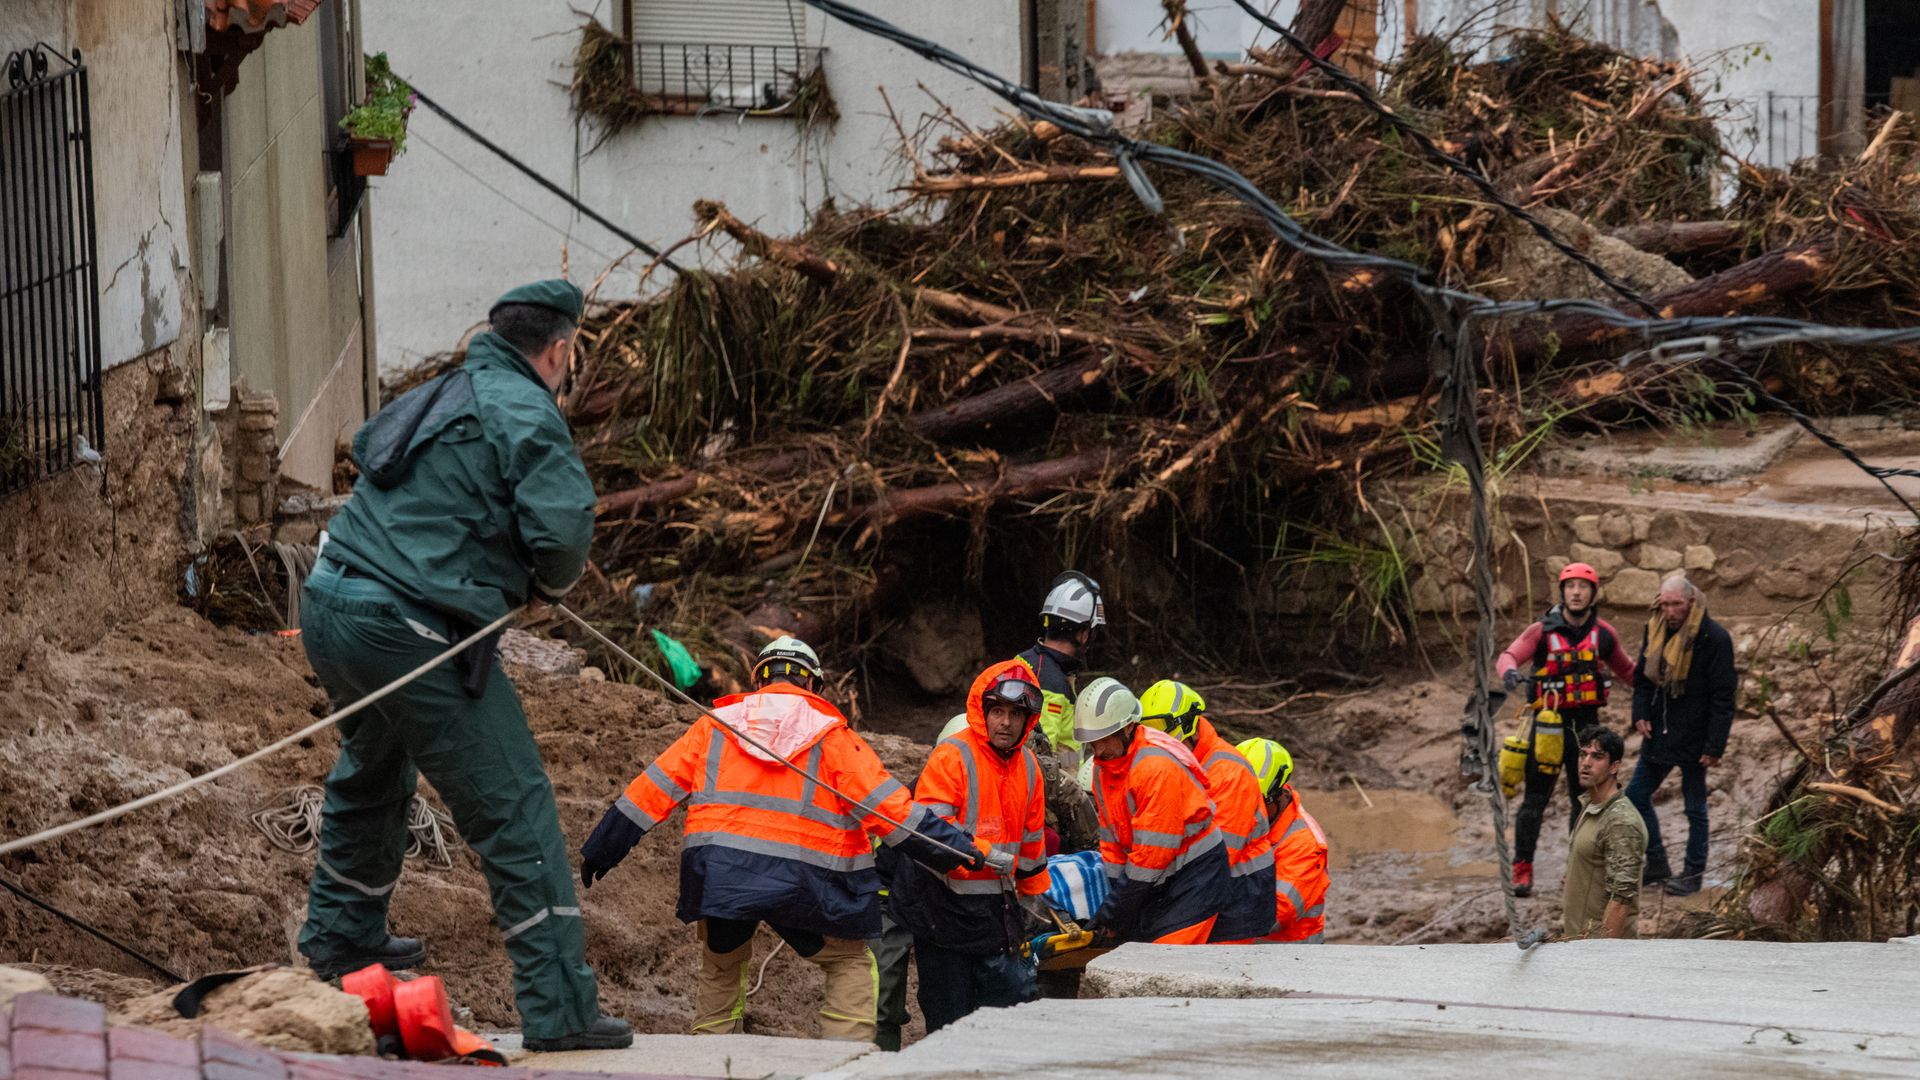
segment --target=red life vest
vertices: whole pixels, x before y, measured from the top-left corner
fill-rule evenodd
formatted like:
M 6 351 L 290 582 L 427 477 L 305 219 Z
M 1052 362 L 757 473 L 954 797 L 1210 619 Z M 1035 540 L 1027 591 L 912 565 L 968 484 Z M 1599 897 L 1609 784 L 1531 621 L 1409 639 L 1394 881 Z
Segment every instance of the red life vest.
M 1605 707 L 1611 680 L 1604 659 L 1614 649 L 1614 643 L 1596 616 L 1578 641 L 1561 631 L 1543 631 L 1535 653 L 1535 706 L 1545 704 L 1557 709 Z

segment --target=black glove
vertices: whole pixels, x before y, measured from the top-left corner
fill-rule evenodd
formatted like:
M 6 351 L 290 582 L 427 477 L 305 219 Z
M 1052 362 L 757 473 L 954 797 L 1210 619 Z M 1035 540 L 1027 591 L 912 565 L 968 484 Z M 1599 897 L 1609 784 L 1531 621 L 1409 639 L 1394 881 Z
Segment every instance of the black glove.
M 581 864 L 580 875 L 583 889 L 590 889 L 594 882 L 605 877 L 613 867 L 609 865 L 600 863 L 588 858 L 583 857 Z
M 1120 936 L 1111 928 L 1103 926 L 1091 927 L 1092 938 L 1088 948 L 1110 949 L 1118 946 L 1121 942 Z
M 1520 669 L 1516 667 L 1505 672 L 1502 678 L 1504 688 L 1507 692 L 1511 693 L 1518 689 L 1527 679 Z

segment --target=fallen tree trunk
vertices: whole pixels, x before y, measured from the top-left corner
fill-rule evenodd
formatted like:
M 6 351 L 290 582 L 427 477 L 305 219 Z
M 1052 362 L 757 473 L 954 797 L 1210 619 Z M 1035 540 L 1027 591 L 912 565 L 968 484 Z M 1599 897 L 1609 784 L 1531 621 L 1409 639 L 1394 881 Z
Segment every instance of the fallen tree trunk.
M 1611 230 L 1609 235 L 1641 251 L 1666 256 L 1695 254 L 1732 246 L 1745 237 L 1747 226 L 1742 222 L 1722 221 L 1696 222 L 1650 222 Z
M 996 423 L 1023 417 L 1041 408 L 1081 394 L 1104 382 L 1109 373 L 1105 359 L 1098 356 L 1089 356 L 1044 370 L 1028 378 L 987 390 L 905 418 L 903 425 L 912 434 L 934 441 L 945 441 L 965 433 L 991 428 Z
M 990 190 L 1076 182 L 1086 180 L 1112 180 L 1120 177 L 1118 166 L 1045 166 L 1011 173 L 987 175 L 921 175 L 898 189 L 924 195 L 949 193 L 974 190 Z
M 1101 475 L 1125 456 L 1113 448 L 1099 448 L 1035 463 L 1010 466 L 998 477 L 971 482 L 952 482 L 888 492 L 873 502 L 853 509 L 829 515 L 828 522 L 841 527 L 857 524 L 880 525 L 936 515 L 959 513 L 971 504 L 992 504 L 1039 493 L 1060 490 Z
M 830 260 L 819 256 L 803 245 L 772 237 L 740 221 L 721 202 L 702 199 L 694 204 L 695 216 L 705 229 L 722 231 L 741 245 L 744 250 L 758 258 L 787 266 L 821 284 L 831 284 L 840 275 L 840 267 Z
M 702 484 L 713 479 L 715 474 L 702 470 L 693 470 L 678 476 L 657 480 L 637 487 L 603 495 L 596 501 L 595 514 L 602 517 L 639 510 L 685 498 L 697 491 Z M 798 473 L 811 458 L 807 451 L 785 451 L 739 467 L 750 469 L 757 478 L 778 479 Z

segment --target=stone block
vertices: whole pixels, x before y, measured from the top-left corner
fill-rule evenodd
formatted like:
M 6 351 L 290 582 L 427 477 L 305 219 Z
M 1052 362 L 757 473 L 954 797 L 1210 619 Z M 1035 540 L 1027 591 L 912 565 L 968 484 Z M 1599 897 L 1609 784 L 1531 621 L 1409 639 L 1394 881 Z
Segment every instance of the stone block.
M 1658 595 L 1663 576 L 1652 571 L 1628 566 L 1609 577 L 1605 577 L 1605 599 L 1618 610 L 1650 607 Z
M 1636 511 L 1630 514 L 1632 524 L 1633 538 L 1636 542 L 1643 542 L 1649 540 L 1652 534 L 1652 514 L 1644 512 Z
M 279 407 L 277 399 L 273 393 L 263 392 L 248 392 L 241 398 L 239 410 L 243 413 L 270 413 L 277 414 Z
M 239 461 L 239 472 L 241 480 L 248 484 L 264 484 L 273 478 L 274 472 L 274 463 L 270 456 L 255 454 L 248 454 L 241 457 Z
M 1552 556 L 1546 560 L 1546 571 L 1549 582 L 1557 582 L 1559 575 L 1572 560 L 1563 556 Z
M 1516 599 L 1516 593 L 1512 587 L 1503 582 L 1496 583 L 1493 601 L 1496 610 L 1502 612 L 1510 611 L 1514 606 Z
M 1718 553 L 1713 568 L 1713 574 L 1718 585 L 1725 588 L 1739 587 L 1747 582 L 1759 569 L 1760 561 L 1757 555 L 1745 548 L 1737 548 Z
M 1760 572 L 1755 580 L 1755 587 L 1766 597 L 1781 600 L 1803 600 L 1810 599 L 1819 593 L 1822 586 L 1800 568 L 1788 566 L 1771 568 Z
M 1604 579 L 1626 566 L 1626 560 L 1618 551 L 1608 547 L 1598 547 L 1578 543 L 1571 545 L 1568 553 L 1571 561 L 1588 563 Z
M 281 543 L 305 545 L 316 545 L 321 528 L 319 523 L 309 520 L 291 520 L 280 523 L 274 531 L 274 540 Z
M 256 522 L 262 519 L 260 494 L 258 490 L 238 490 L 234 497 L 234 509 L 236 520 L 243 524 Z
M 1716 563 L 1716 552 L 1710 545 L 1698 544 L 1687 546 L 1683 554 L 1683 568 L 1691 572 L 1706 572 L 1714 570 Z
M 238 421 L 239 430 L 250 432 L 271 431 L 277 427 L 277 413 L 271 412 L 243 412 Z
M 1711 539 L 1709 527 L 1694 515 L 1666 509 L 1653 515 L 1649 538 L 1661 544 L 1682 548 L 1689 545 L 1708 543 Z
M 18 996 L 25 994 L 53 994 L 53 987 L 49 980 L 41 974 L 11 967 L 0 966 L 0 1008 L 6 1007 Z M 4 1035 L 4 1025 L 0 1023 L 0 1035 Z
M 1654 543 L 1644 543 L 1638 546 L 1635 561 L 1641 568 L 1663 573 L 1681 569 L 1683 562 L 1682 552 Z
M 1599 546 L 1603 543 L 1600 527 L 1600 516 L 1595 514 L 1582 514 L 1572 519 L 1571 528 L 1577 542 L 1591 546 Z
M 1611 510 L 1601 516 L 1599 525 L 1602 544 L 1621 549 L 1634 541 L 1633 526 L 1630 516 L 1623 510 Z
M 1446 613 L 1449 609 L 1445 588 L 1436 574 L 1429 572 L 1421 576 L 1412 583 L 1409 592 L 1409 599 L 1414 611 L 1419 614 Z

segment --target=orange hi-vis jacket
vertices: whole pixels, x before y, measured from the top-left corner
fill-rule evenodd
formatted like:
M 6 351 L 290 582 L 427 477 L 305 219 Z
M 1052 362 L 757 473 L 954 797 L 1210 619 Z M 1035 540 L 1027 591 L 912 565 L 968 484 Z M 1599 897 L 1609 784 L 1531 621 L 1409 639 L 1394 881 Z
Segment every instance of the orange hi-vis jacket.
M 974 837 L 975 846 L 1015 858 L 1014 891 L 1029 896 L 1043 895 L 1049 882 L 1044 844 L 1045 794 L 1039 763 L 1028 743 L 1037 729 L 1032 723 L 1012 753 L 1004 756 L 989 744 L 982 695 L 1008 675 L 1030 679 L 1026 666 L 1016 660 L 994 665 L 977 677 L 966 696 L 968 728 L 936 744 L 913 788 L 916 804 Z M 976 954 L 1002 953 L 1017 947 L 1025 937 L 1017 906 L 1007 903 L 1008 883 L 990 868 L 955 867 L 939 878 L 903 865 L 892 884 L 894 916 L 917 936 L 946 949 Z
M 1221 737 L 1208 719 L 1200 718 L 1196 724 L 1192 749 L 1205 774 L 1208 793 L 1216 808 L 1215 823 L 1226 845 L 1232 886 L 1232 899 L 1222 910 L 1211 935 L 1215 941 L 1242 940 L 1263 935 L 1273 929 L 1274 859 L 1265 798 L 1251 763 L 1234 746 Z
M 910 800 L 907 793 L 830 702 L 791 685 L 778 682 L 754 692 L 724 697 L 631 782 L 589 841 L 589 855 L 606 866 L 618 862 L 638 839 L 687 802 L 678 917 L 689 922 L 699 918 L 754 919 L 840 938 L 870 938 L 880 935 L 879 888 L 869 833 L 943 870 L 960 864 L 961 858 L 894 826 L 895 820 L 968 853 L 974 849 L 968 838 Z M 732 735 L 712 717 L 726 721 L 811 775 L 803 776 Z M 865 811 L 827 790 L 823 782 L 866 806 Z
M 1271 825 L 1276 874 L 1276 926 L 1262 941 L 1319 943 L 1324 940 L 1324 905 L 1329 882 L 1327 841 L 1321 826 L 1304 808 L 1297 793 L 1287 786 L 1292 798 Z
M 1230 875 L 1224 839 L 1215 824 L 1215 806 L 1207 794 L 1205 773 L 1186 745 L 1163 732 L 1139 725 L 1125 754 L 1096 762 L 1094 795 L 1100 821 L 1102 861 L 1111 891 L 1092 923 L 1129 940 L 1153 940 L 1214 919 L 1230 897 Z

